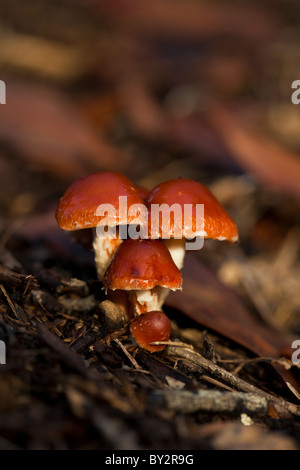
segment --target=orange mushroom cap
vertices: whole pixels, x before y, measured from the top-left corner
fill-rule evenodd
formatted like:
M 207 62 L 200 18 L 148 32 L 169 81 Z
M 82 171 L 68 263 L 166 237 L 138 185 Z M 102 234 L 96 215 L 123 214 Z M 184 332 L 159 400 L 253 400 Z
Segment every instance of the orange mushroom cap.
M 126 239 L 119 247 L 115 253 L 113 258 L 105 273 L 103 280 L 103 284 L 107 289 L 116 290 L 114 289 L 127 290 L 148 290 L 152 289 L 156 286 L 165 287 L 172 290 L 182 289 L 182 277 L 180 272 L 174 263 L 168 250 L 161 241 L 157 240 L 139 239 Z
M 141 198 L 141 199 L 146 200 L 147 197 L 149 193 L 149 190 L 142 186 L 136 186 L 136 189 L 138 193 Z
M 144 204 L 135 187 L 131 181 L 125 176 L 116 172 L 98 172 L 76 180 L 70 185 L 60 200 L 56 212 L 56 218 L 60 228 L 69 231 L 96 227 L 105 217 L 105 215 L 96 215 L 97 209 L 101 204 L 111 204 L 116 210 L 116 216 L 112 221 L 111 225 L 131 224 L 136 218 L 134 214 L 129 215 L 128 212 L 129 207 L 134 204 Z M 120 220 L 119 213 L 119 196 L 127 196 L 127 213 Z
M 166 204 L 170 207 L 174 204 L 179 204 L 181 208 L 181 215 L 178 216 L 171 213 L 170 222 L 170 229 L 169 236 L 172 237 L 181 228 L 183 238 L 191 238 L 198 234 L 196 232 L 196 204 L 204 204 L 204 211 L 203 232 L 199 234 L 205 238 L 224 240 L 224 239 L 233 242 L 237 241 L 238 237 L 238 232 L 236 224 L 208 188 L 199 182 L 189 179 L 180 178 L 169 180 L 158 185 L 147 196 L 146 203 L 150 212 L 150 221 L 151 219 L 151 205 L 155 204 L 159 205 Z M 189 224 L 184 224 L 184 204 L 192 204 L 192 219 Z M 157 239 L 161 237 L 161 225 L 160 225 Z M 151 226 L 151 222 L 149 222 L 149 227 Z
M 131 323 L 130 327 L 130 331 L 133 336 L 140 347 L 147 350 L 151 352 L 155 352 L 163 350 L 165 347 L 165 345 L 152 345 L 151 343 L 158 341 L 168 341 L 170 336 L 171 328 L 171 323 L 169 319 L 163 312 L 159 311 L 152 311 L 140 315 L 134 319 Z

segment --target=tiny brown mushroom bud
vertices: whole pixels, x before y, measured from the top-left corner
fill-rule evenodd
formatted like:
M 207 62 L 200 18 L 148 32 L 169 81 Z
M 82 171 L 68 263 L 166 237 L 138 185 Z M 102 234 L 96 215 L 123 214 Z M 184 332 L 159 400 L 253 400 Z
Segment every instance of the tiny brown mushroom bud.
M 117 305 L 109 300 L 103 300 L 99 305 L 99 309 L 104 318 L 104 321 L 106 330 L 111 331 L 117 330 L 123 328 L 126 322 L 126 315 L 122 309 Z
M 160 351 L 164 349 L 166 345 L 155 345 L 150 343 L 158 341 L 168 341 L 170 336 L 171 328 L 171 323 L 169 319 L 163 312 L 159 311 L 152 311 L 140 315 L 133 320 L 130 326 L 130 331 L 132 335 L 140 347 L 151 352 L 151 353 Z

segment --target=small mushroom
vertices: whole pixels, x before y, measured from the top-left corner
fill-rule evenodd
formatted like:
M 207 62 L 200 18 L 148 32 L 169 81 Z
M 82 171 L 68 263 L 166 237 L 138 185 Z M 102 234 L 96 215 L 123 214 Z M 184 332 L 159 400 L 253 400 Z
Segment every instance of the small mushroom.
M 182 269 L 185 255 L 185 246 L 187 239 L 192 239 L 198 237 L 209 239 L 226 240 L 232 243 L 238 241 L 238 231 L 235 223 L 208 188 L 199 182 L 190 179 L 182 178 L 169 180 L 157 185 L 148 195 L 146 201 L 150 215 L 149 230 L 151 234 L 151 238 L 162 238 L 169 250 L 176 266 L 180 269 Z M 166 217 L 159 217 L 155 216 L 153 208 L 157 209 L 165 203 L 170 209 L 170 216 L 168 221 Z M 197 212 L 197 205 L 203 205 L 204 211 L 199 215 Z M 152 230 L 152 220 L 155 218 L 153 225 L 156 229 L 156 232 Z M 187 204 L 190 210 L 187 214 Z M 172 210 L 173 205 L 174 213 Z
M 164 344 L 159 345 L 151 344 L 159 341 L 168 341 L 170 336 L 171 328 L 171 323 L 169 319 L 163 312 L 159 311 L 151 311 L 138 316 L 132 320 L 130 326 L 130 330 L 131 334 L 137 343 L 140 347 L 151 352 L 151 353 L 160 351 L 166 348 Z
M 120 245 L 123 242 L 116 228 L 122 225 L 126 226 L 132 224 L 142 224 L 141 220 L 137 221 L 137 213 L 129 209 L 134 205 L 145 206 L 135 187 L 127 177 L 117 172 L 98 172 L 76 180 L 70 185 L 60 200 L 56 212 L 56 219 L 61 229 L 68 231 L 73 231 L 90 228 L 93 230 L 93 247 L 95 255 L 95 261 L 98 278 L 102 280 L 103 275 L 115 251 Z M 120 211 L 120 197 L 126 197 L 126 206 Z M 97 227 L 102 227 L 101 234 Z
M 115 253 L 112 260 L 105 273 L 103 279 L 103 284 L 106 289 L 115 290 L 123 290 L 128 291 L 130 300 L 133 307 L 133 312 L 135 316 L 149 311 L 160 310 L 166 296 L 165 293 L 171 290 L 182 290 L 182 277 L 180 272 L 174 263 L 168 250 L 160 240 L 136 239 L 126 239 L 119 247 Z

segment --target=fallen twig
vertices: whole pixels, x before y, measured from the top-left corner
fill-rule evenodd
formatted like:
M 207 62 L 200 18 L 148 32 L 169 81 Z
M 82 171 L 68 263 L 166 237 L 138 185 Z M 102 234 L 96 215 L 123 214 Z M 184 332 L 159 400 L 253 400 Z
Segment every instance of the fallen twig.
M 151 398 L 151 402 L 169 410 L 185 413 L 191 413 L 201 411 L 215 413 L 246 413 L 250 415 L 266 415 L 268 412 L 268 402 L 266 398 L 253 393 L 233 392 L 228 391 L 206 390 L 189 391 L 187 390 L 160 390 L 154 392 Z
M 166 350 L 167 356 L 172 356 L 177 359 L 181 359 L 196 365 L 201 369 L 213 376 L 213 377 L 235 389 L 242 392 L 256 394 L 261 397 L 263 397 L 267 400 L 269 404 L 276 408 L 281 416 L 286 416 L 292 414 L 300 417 L 300 409 L 298 406 L 283 399 L 272 395 L 260 389 L 240 378 L 209 360 L 205 358 L 196 352 L 186 348 L 175 348 L 172 346 L 168 346 Z

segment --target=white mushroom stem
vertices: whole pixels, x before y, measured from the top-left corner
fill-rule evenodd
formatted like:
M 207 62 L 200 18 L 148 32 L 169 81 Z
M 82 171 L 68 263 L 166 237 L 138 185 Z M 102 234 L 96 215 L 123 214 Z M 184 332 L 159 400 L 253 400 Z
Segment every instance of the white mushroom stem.
M 164 239 L 162 240 L 165 245 L 168 249 L 175 264 L 179 270 L 181 270 L 183 266 L 185 254 L 186 248 L 185 250 L 185 245 L 186 241 L 183 237 L 183 239 L 175 239 L 171 238 L 173 239 Z
M 129 292 L 130 301 L 134 311 L 135 316 L 148 312 L 153 311 L 161 311 L 164 301 L 170 291 L 169 289 L 162 287 L 157 286 L 150 290 L 134 290 Z
M 134 316 L 137 316 L 147 312 L 154 311 L 162 311 L 162 307 L 167 297 L 171 291 L 171 289 L 165 287 L 157 286 L 152 289 L 146 290 L 138 290 L 128 291 L 129 295 L 129 299 L 133 309 Z
M 98 279 L 102 280 L 105 272 L 109 265 L 115 252 L 122 242 L 122 240 L 118 236 L 114 238 L 110 237 L 105 237 L 101 236 L 101 237 L 97 235 L 96 228 L 93 232 L 94 238 L 93 243 L 93 247 L 95 258 L 95 262 L 97 273 Z

